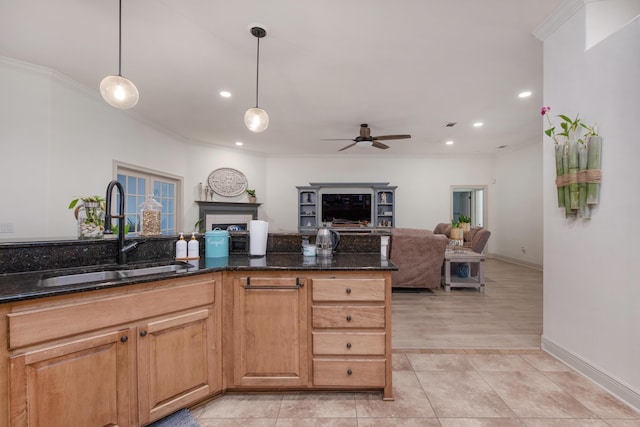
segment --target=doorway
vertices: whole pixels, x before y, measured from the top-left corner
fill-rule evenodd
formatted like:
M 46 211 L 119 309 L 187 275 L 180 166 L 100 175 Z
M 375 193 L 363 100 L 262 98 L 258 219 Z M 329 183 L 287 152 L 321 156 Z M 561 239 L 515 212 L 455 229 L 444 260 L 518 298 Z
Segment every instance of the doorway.
M 483 227 L 487 219 L 486 209 L 487 205 L 486 200 L 487 186 L 475 186 L 451 186 L 451 218 L 457 222 L 460 215 L 471 217 L 471 226 L 479 226 Z

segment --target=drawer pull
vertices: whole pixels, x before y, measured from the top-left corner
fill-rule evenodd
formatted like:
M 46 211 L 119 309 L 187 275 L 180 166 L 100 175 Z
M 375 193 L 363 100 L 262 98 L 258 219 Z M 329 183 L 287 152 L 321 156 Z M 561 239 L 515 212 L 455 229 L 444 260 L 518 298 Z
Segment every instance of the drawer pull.
M 296 284 L 292 286 L 278 286 L 274 285 L 270 286 L 251 286 L 251 282 L 250 277 L 247 277 L 246 282 L 244 289 L 249 290 L 290 290 L 303 288 L 305 284 L 304 279 L 299 279 L 301 278 L 296 277 Z
M 145 337 L 147 335 L 147 331 L 146 330 L 142 330 L 140 333 L 141 338 L 142 337 Z
M 351 293 L 351 288 L 346 288 L 346 293 L 349 294 Z
M 347 343 L 346 346 L 349 350 L 352 346 L 352 344 L 351 343 Z
M 352 370 L 350 369 L 348 369 L 347 372 L 348 375 L 352 375 Z
M 122 343 L 126 343 L 128 341 L 128 337 L 125 335 L 121 337 L 120 340 Z
M 353 318 L 349 315 L 347 315 L 346 318 L 347 321 L 351 321 L 352 319 Z

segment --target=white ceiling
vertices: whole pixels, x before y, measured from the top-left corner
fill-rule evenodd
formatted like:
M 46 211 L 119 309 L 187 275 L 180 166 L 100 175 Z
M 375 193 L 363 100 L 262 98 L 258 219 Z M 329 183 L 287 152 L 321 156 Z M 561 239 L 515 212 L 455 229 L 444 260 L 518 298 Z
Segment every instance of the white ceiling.
M 500 146 L 530 143 L 541 137 L 542 69 L 542 43 L 531 33 L 563 0 L 154 0 L 123 0 L 123 33 L 122 74 L 136 84 L 141 95 L 135 113 L 191 141 L 231 146 L 237 141 L 245 142 L 241 149 L 276 154 L 331 155 L 351 141 L 320 141 L 326 138 L 356 138 L 360 123 L 369 123 L 372 135 L 411 134 L 413 138 L 388 142 L 389 150 L 351 148 L 342 155 L 414 155 L 492 153 Z M 0 3 L 0 55 L 50 68 L 97 92 L 102 77 L 118 72 L 118 0 L 15 0 Z M 248 30 L 257 23 L 269 32 L 260 43 L 260 106 L 270 114 L 270 126 L 264 133 L 253 134 L 243 126 L 244 110 L 255 105 L 256 40 Z M 524 101 L 516 96 L 525 89 L 534 93 Z M 221 89 L 234 94 L 227 100 L 219 96 Z M 474 121 L 484 121 L 482 129 L 471 126 Z M 458 122 L 454 128 L 445 128 L 446 122 Z M 456 141 L 452 147 L 443 143 L 448 139 Z

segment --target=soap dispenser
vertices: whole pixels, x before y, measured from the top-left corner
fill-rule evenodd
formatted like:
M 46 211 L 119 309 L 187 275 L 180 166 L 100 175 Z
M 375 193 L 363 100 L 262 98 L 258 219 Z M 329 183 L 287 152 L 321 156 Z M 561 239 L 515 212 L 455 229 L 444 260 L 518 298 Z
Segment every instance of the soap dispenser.
M 181 231 L 179 240 L 176 243 L 176 258 L 178 259 L 187 257 L 187 243 L 184 239 L 183 234 Z
M 196 240 L 195 231 L 194 233 L 193 231 L 191 240 L 188 243 L 188 247 L 187 251 L 189 259 L 190 258 L 198 258 L 199 256 L 199 243 L 197 239 Z

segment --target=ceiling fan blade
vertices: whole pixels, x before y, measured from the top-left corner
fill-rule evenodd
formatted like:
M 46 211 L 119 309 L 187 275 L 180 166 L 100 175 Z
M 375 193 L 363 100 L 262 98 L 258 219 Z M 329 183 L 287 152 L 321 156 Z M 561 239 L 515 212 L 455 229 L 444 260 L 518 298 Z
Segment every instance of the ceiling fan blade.
M 344 147 L 341 149 L 337 151 L 343 151 L 356 145 L 357 143 L 358 142 L 354 142 L 354 143 Z
M 354 141 L 354 139 L 348 138 L 342 138 L 338 139 L 321 139 L 321 141 L 342 141 L 347 140 Z
M 374 140 L 373 142 L 372 140 L 372 146 L 376 148 L 383 149 L 387 149 L 390 147 L 380 142 L 378 142 Z
M 411 138 L 411 135 L 407 135 L 409 134 L 405 135 L 390 135 L 376 136 L 371 138 L 374 140 L 387 140 L 402 139 L 406 139 Z

